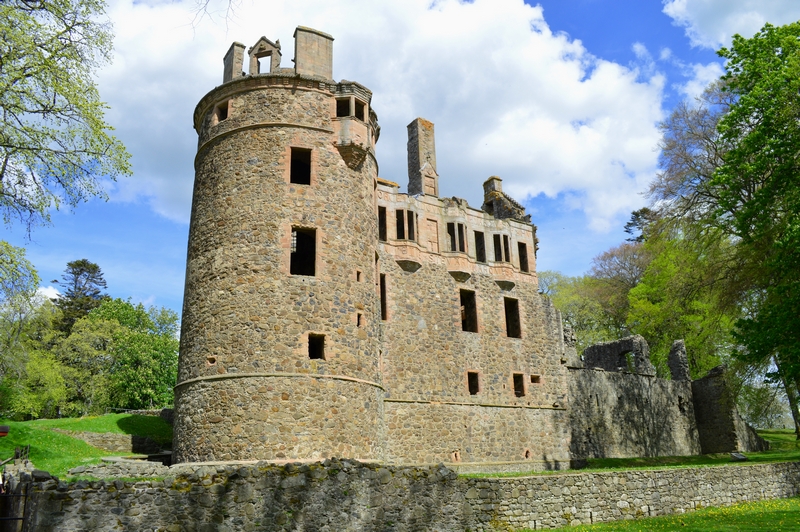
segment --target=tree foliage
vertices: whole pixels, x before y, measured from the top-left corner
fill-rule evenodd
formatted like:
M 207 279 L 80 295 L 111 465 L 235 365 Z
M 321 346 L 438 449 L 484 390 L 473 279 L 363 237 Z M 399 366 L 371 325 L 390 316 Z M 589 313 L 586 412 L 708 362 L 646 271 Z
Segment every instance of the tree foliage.
M 152 408 L 169 406 L 173 401 L 173 388 L 176 382 L 178 351 L 178 315 L 169 309 L 152 307 L 148 310 L 142 305 L 101 295 L 105 284 L 99 266 L 84 259 L 70 262 L 64 277 L 65 295 L 55 304 L 46 298 L 32 297 L 39 283 L 32 265 L 24 260 L 24 251 L 6 245 L 1 248 L 0 266 L 13 262 L 9 269 L 16 274 L 28 270 L 27 281 L 11 279 L 4 283 L 3 302 L 0 306 L 0 327 L 6 341 L 9 326 L 14 332 L 14 357 L 5 347 L 0 355 L 0 414 L 20 418 L 54 417 L 102 413 L 108 408 Z M 11 304 L 20 292 L 32 295 L 23 313 Z M 62 330 L 66 312 L 73 312 L 74 321 L 67 331 Z M 63 304 L 65 300 L 79 302 L 87 299 L 92 305 Z
M 800 375 L 800 283 L 800 131 L 800 21 L 781 27 L 767 25 L 751 39 L 734 36 L 732 48 L 723 48 L 718 54 L 727 59 L 726 88 L 737 100 L 728 113 L 720 120 L 719 129 L 722 136 L 731 146 L 722 165 L 715 172 L 712 183 L 720 192 L 717 216 L 740 241 L 740 246 L 754 264 L 753 289 L 747 316 L 737 324 L 737 338 L 743 346 L 742 356 L 750 360 L 763 360 L 776 355 L 784 370 L 796 381 Z
M 102 293 L 102 289 L 106 288 L 107 284 L 98 265 L 85 259 L 79 259 L 68 263 L 62 278 L 62 285 L 65 289 L 64 293 L 54 301 L 62 312 L 59 327 L 65 334 L 69 335 L 76 321 L 87 315 L 91 310 L 97 308 L 107 296 Z
M 111 128 L 104 120 L 105 104 L 100 101 L 94 78 L 94 70 L 100 65 L 109 61 L 113 35 L 109 23 L 101 21 L 105 8 L 104 0 L 8 0 L 0 3 L 0 117 L 0 208 L 5 223 L 20 222 L 30 231 L 33 226 L 50 222 L 49 210 L 64 205 L 73 206 L 94 196 L 106 197 L 100 180 L 130 174 L 129 156 L 122 144 L 110 134 Z
M 12 246 L 4 241 L 0 241 L 0 382 L 9 371 L 21 376 L 25 361 L 25 354 L 22 345 L 24 331 L 33 314 L 39 282 L 39 277 L 34 267 L 25 257 L 25 250 Z

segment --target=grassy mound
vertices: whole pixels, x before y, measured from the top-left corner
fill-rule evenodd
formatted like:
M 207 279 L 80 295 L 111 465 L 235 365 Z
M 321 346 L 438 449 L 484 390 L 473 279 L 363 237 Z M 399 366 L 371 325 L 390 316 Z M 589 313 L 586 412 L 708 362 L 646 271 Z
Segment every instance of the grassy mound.
M 79 439 L 50 430 L 56 428 L 78 432 L 110 433 L 136 435 L 148 437 L 161 444 L 169 443 L 172 438 L 172 427 L 159 417 L 124 414 L 110 414 L 102 416 L 94 416 L 79 418 L 54 419 L 19 422 L 0 420 L 0 424 L 7 425 L 11 428 L 7 437 L 0 438 L 0 461 L 13 456 L 15 447 L 30 445 L 29 458 L 36 468 L 45 470 L 58 477 L 65 478 L 68 470 L 75 467 L 99 462 L 102 457 L 121 454 L 100 450 Z

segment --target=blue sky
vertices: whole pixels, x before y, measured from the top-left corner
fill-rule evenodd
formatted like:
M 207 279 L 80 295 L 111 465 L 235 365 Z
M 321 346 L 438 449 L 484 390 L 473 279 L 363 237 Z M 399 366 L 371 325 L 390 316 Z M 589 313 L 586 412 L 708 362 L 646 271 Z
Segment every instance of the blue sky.
M 70 212 L 53 212 L 53 226 L 34 229 L 29 241 L 19 226 L 5 227 L 3 239 L 28 249 L 28 257 L 40 271 L 44 288 L 60 277 L 67 262 L 84 257 L 102 266 L 110 295 L 181 311 L 196 135 L 191 123 L 194 104 L 222 80 L 222 57 L 233 40 L 251 45 L 262 35 L 283 41 L 283 66 L 291 66 L 293 27 L 306 24 L 334 35 L 334 79 L 355 79 L 370 88 L 383 131 L 377 148 L 381 176 L 405 184 L 405 125 L 419 115 L 435 122 L 441 195 L 465 197 L 474 207 L 481 203 L 481 183 L 490 175 L 502 176 L 505 190 L 524 203 L 540 231 L 539 267 L 578 276 L 590 269 L 592 257 L 624 240 L 623 226 L 631 211 L 645 205 L 644 191 L 657 170 L 658 123 L 680 99 L 689 98 L 722 72 L 715 50 L 737 32 L 749 37 L 767 21 L 780 25 L 800 19 L 800 4 L 795 0 L 546 0 L 524 3 L 520 0 L 447 0 L 241 1 L 234 15 L 226 20 L 224 0 L 210 0 L 211 14 L 196 20 L 193 0 L 110 0 L 108 14 L 116 33 L 114 62 L 97 73 L 101 96 L 111 106 L 106 117 L 131 152 L 135 176 L 109 184 L 109 202 L 91 201 Z

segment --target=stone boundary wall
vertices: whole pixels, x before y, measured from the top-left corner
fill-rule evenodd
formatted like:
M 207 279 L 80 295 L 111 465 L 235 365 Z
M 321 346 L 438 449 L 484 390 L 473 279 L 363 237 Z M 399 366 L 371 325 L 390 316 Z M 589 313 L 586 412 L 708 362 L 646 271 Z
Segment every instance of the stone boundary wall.
M 65 483 L 36 472 L 19 472 L 16 489 L 30 488 L 28 529 L 45 532 L 61 530 L 84 531 L 137 530 L 191 531 L 278 530 L 352 531 L 385 530 L 489 531 L 550 528 L 561 526 L 686 512 L 706 506 L 723 506 L 739 502 L 795 496 L 800 489 L 800 462 L 661 470 L 589 473 L 569 473 L 512 478 L 463 478 L 441 465 L 428 468 L 396 467 L 334 459 L 310 464 L 183 464 L 171 467 L 163 480 L 131 482 L 118 479 Z

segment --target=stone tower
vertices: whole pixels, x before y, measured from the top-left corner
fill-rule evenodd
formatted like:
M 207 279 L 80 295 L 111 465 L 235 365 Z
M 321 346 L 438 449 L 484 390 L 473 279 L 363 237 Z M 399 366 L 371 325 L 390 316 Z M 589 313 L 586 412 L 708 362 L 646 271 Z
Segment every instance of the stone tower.
M 262 37 L 249 51 L 249 74 L 244 75 L 245 46 L 234 42 L 224 59 L 223 83 L 204 96 L 194 111 L 194 126 L 199 136 L 187 262 L 178 382 L 176 389 L 175 461 L 248 460 L 312 460 L 335 456 L 359 459 L 383 458 L 383 395 L 379 364 L 380 308 L 376 286 L 377 209 L 376 205 L 377 167 L 374 150 L 380 128 L 371 106 L 371 91 L 355 82 L 332 80 L 332 36 L 301 26 L 295 31 L 294 68 L 280 68 L 281 44 Z

